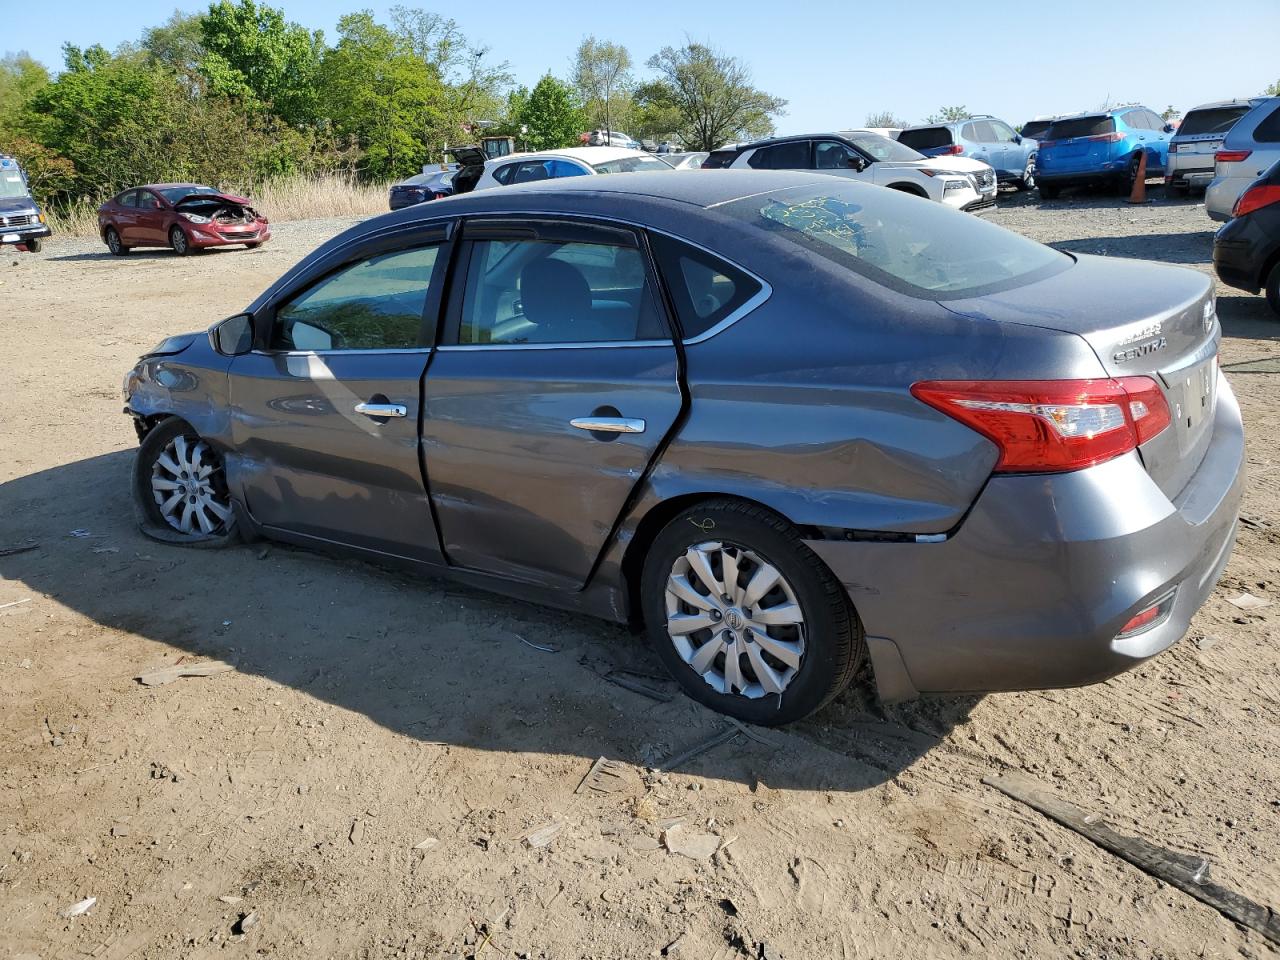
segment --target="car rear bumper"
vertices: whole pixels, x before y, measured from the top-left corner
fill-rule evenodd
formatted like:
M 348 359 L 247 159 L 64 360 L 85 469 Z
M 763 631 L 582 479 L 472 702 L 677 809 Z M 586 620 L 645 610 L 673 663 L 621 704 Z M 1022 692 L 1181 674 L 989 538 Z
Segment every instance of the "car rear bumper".
M 1254 294 L 1265 284 L 1263 272 L 1280 245 L 1280 210 L 1263 209 L 1231 220 L 1216 232 L 1213 250 L 1213 264 L 1219 279 L 1228 285 Z
M 1230 177 L 1216 177 L 1206 186 L 1205 203 L 1206 211 L 1211 219 L 1220 222 L 1229 221 L 1236 201 L 1252 181 L 1244 178 Z
M 881 697 L 900 700 L 925 692 L 983 692 L 1075 686 L 1105 680 L 1168 648 L 1181 638 L 1230 557 L 1243 483 L 1244 441 L 1239 408 L 1228 384 L 1221 378 L 1212 441 L 1197 472 L 1172 502 L 1147 474 L 1136 452 L 1086 470 L 1063 474 L 992 477 L 962 525 L 944 541 L 911 543 L 807 541 L 844 583 L 866 629 Z M 1143 633 L 1117 640 L 1124 624 L 1171 591 L 1175 591 L 1168 617 Z
M 271 231 L 269 226 L 265 226 L 240 229 L 211 230 L 204 225 L 194 227 L 188 231 L 189 242 L 192 247 L 207 247 L 253 243 L 265 243 L 271 239 Z

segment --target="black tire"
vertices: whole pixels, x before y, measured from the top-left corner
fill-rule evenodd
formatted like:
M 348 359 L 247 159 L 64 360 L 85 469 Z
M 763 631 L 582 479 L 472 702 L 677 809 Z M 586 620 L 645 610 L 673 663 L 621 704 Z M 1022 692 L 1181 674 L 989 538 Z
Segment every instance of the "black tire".
M 123 244 L 119 234 L 114 227 L 109 226 L 104 233 L 104 241 L 113 255 L 120 256 L 127 255 L 131 249 Z
M 259 240 L 259 242 L 251 242 L 244 244 L 245 248 L 251 250 L 256 249 L 262 246 L 262 244 Z
M 806 546 L 793 526 L 764 508 L 740 501 L 724 499 L 707 502 L 680 513 L 658 534 L 645 557 L 641 583 L 641 602 L 648 636 L 663 664 L 691 698 L 714 710 L 751 723 L 772 726 L 794 722 L 824 707 L 848 685 L 866 654 L 863 630 L 845 590 L 818 556 Z M 790 586 L 804 619 L 804 647 L 795 672 L 780 694 L 772 693 L 752 699 L 740 693 L 726 694 L 715 689 L 683 659 L 667 629 L 667 583 L 677 561 L 692 547 L 703 542 L 718 542 L 753 554 L 776 569 Z
M 1272 266 L 1265 284 L 1265 294 L 1268 303 L 1273 312 L 1280 316 L 1280 261 Z
M 25 241 L 25 245 L 28 252 L 35 253 L 41 253 L 43 246 L 43 242 L 41 238 L 36 238 Z
M 1039 195 L 1042 200 L 1053 200 L 1059 197 L 1061 189 L 1060 185 L 1038 182 L 1037 187 Z
M 1171 187 L 1173 193 L 1178 196 L 1185 198 L 1191 196 L 1191 187 L 1184 183 L 1182 184 L 1172 184 Z
M 241 540 L 240 524 L 228 496 L 221 458 L 210 445 L 208 454 L 216 463 L 216 470 L 208 479 L 219 500 L 231 510 L 230 519 L 209 533 L 185 533 L 165 518 L 152 487 L 152 480 L 157 461 L 175 439 L 182 435 L 191 445 L 202 440 L 189 423 L 172 416 L 158 424 L 146 435 L 139 448 L 133 472 L 133 495 L 137 520 L 141 531 L 149 537 L 162 542 L 199 548 L 223 548 Z
M 188 256 L 192 251 L 189 240 L 182 228 L 176 225 L 170 228 L 169 235 L 169 243 L 174 252 L 179 256 Z
M 1015 183 L 1016 189 L 1020 191 L 1026 191 L 1035 188 L 1036 184 L 1034 169 L 1035 169 L 1035 155 L 1033 154 L 1028 158 L 1021 177 Z
M 1126 197 L 1130 195 L 1136 182 L 1140 161 L 1139 154 L 1133 154 L 1125 171 L 1116 182 L 1116 191 L 1119 196 Z

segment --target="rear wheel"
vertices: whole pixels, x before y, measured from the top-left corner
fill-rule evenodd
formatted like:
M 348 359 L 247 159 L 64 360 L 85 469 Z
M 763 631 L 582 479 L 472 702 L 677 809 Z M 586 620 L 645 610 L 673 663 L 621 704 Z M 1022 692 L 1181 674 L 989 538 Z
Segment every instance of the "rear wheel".
M 185 256 L 189 254 L 191 250 L 189 241 L 184 231 L 179 226 L 173 226 L 170 230 L 169 237 L 170 246 L 178 256 Z
M 688 510 L 673 519 L 654 540 L 645 559 L 640 592 L 647 631 L 660 659 L 689 696 L 715 710 L 756 724 L 777 725 L 801 719 L 829 703 L 850 681 L 864 654 L 863 632 L 841 585 L 790 524 L 761 507 L 739 501 L 715 500 Z
M 157 425 L 144 439 L 139 449 L 134 470 L 134 494 L 141 530 L 154 539 L 191 546 L 215 547 L 228 545 L 238 539 L 236 519 L 226 482 L 222 459 L 214 448 L 182 420 L 171 418 Z
M 1060 196 L 1061 187 L 1058 185 L 1039 182 L 1037 187 L 1040 198 L 1044 200 L 1051 200 L 1056 199 Z
M 1272 266 L 1265 285 L 1266 299 L 1273 312 L 1280 316 L 1280 261 Z
M 121 256 L 126 255 L 130 252 L 130 248 L 124 245 L 118 232 L 114 227 L 108 227 L 105 232 L 104 238 L 110 252 L 114 255 Z
M 1136 153 L 1130 160 L 1125 171 L 1116 182 L 1116 187 L 1117 193 L 1121 196 L 1129 196 L 1137 180 L 1137 176 L 1140 163 L 1140 158 Z

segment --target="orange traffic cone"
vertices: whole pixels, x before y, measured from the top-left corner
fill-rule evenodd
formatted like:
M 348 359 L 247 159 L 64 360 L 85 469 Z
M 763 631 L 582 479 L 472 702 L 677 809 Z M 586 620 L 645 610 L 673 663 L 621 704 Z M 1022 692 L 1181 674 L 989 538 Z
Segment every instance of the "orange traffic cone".
M 1141 154 L 1130 196 L 1128 200 L 1129 204 L 1144 204 L 1148 202 L 1146 194 L 1146 152 L 1144 149 Z

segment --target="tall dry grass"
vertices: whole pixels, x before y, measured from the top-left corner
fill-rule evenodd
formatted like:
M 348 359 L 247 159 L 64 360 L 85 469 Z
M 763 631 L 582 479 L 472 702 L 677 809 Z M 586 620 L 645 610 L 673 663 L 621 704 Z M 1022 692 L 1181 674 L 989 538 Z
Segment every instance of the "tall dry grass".
M 363 183 L 350 176 L 332 175 L 320 176 L 298 175 L 264 182 L 249 188 L 221 184 L 228 193 L 250 197 L 257 210 L 273 222 L 322 218 L 361 217 L 387 212 L 388 185 Z M 50 224 L 56 235 L 97 236 L 97 208 L 104 200 L 85 197 L 64 209 L 49 212 Z

